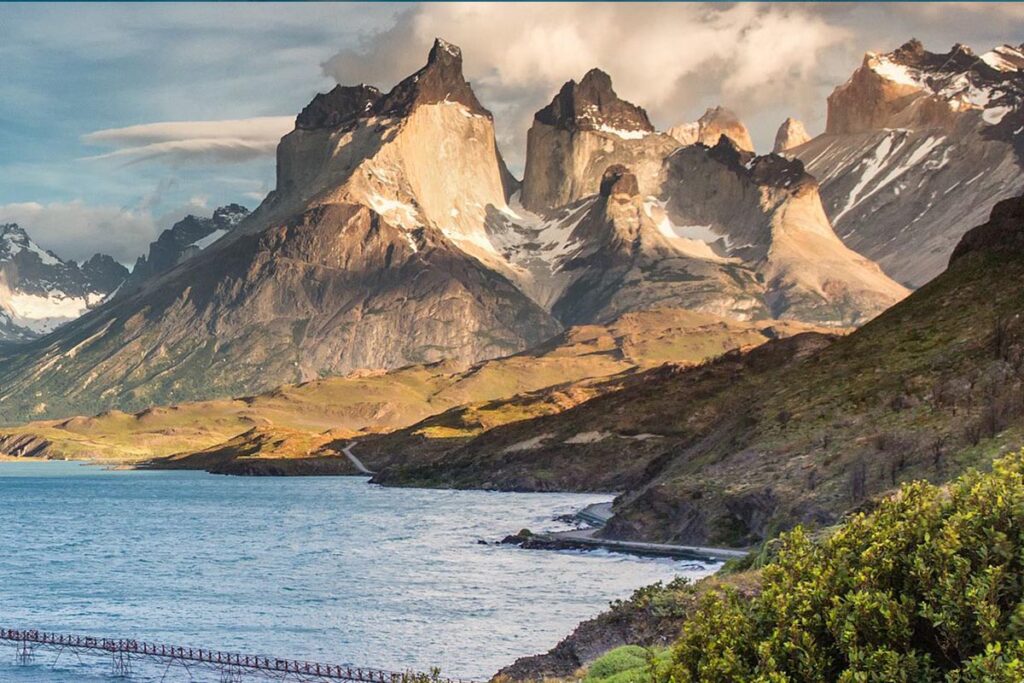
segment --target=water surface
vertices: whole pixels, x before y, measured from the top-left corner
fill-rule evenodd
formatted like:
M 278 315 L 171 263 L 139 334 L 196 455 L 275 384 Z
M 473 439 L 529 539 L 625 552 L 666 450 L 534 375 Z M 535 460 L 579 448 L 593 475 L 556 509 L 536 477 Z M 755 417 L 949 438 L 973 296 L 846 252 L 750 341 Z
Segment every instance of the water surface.
M 519 656 L 549 649 L 578 623 L 642 585 L 680 575 L 701 576 L 710 570 L 706 565 L 603 553 L 529 551 L 507 546 L 481 545 L 524 527 L 536 530 L 558 526 L 553 518 L 609 496 L 388 489 L 351 477 L 273 478 L 224 477 L 195 472 L 110 471 L 73 463 L 15 463 L 0 463 L 0 625 L 141 640 L 399 670 L 440 667 L 445 675 L 484 679 Z M 109 662 L 100 657 L 75 658 L 66 654 L 51 668 L 52 654 L 41 653 L 30 667 L 15 666 L 13 645 L 0 645 L 0 681 L 65 681 L 108 680 Z M 159 680 L 164 670 L 136 668 L 135 680 Z M 190 680 L 185 672 L 171 670 L 165 680 Z

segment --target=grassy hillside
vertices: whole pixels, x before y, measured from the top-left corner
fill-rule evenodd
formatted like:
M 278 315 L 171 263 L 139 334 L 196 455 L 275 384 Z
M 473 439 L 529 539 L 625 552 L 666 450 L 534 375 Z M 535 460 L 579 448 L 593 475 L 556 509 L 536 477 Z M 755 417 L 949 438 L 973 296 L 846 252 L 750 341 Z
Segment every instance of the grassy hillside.
M 830 344 L 817 335 L 773 342 L 746 355 L 732 354 L 694 369 L 677 372 L 649 372 L 637 381 L 561 413 L 499 427 L 447 451 L 382 473 L 382 482 L 510 488 L 592 488 L 594 479 L 627 485 L 628 491 L 616 501 L 614 518 L 602 532 L 613 537 L 744 546 L 802 522 L 817 525 L 834 523 L 841 514 L 914 477 L 941 481 L 1023 443 L 1024 435 L 1024 202 L 1015 200 L 997 206 L 989 223 L 968 234 L 947 272 L 857 331 Z
M 774 323 L 770 329 L 761 324 L 728 321 L 689 311 L 665 309 L 625 315 L 607 326 L 581 326 L 569 330 L 535 350 L 466 367 L 448 363 L 414 366 L 390 372 L 371 372 L 283 387 L 258 396 L 156 407 L 132 414 L 110 411 L 96 416 L 36 422 L 0 430 L 0 452 L 16 455 L 129 462 L 181 453 L 205 451 L 231 441 L 241 456 L 258 443 L 265 455 L 274 452 L 276 439 L 256 439 L 245 445 L 235 439 L 253 429 L 305 432 L 318 436 L 329 430 L 339 430 L 335 437 L 397 429 L 459 405 L 484 403 L 558 385 L 632 372 L 668 361 L 695 363 L 731 348 L 759 344 L 769 337 L 807 329 L 796 323 Z M 481 424 L 499 423 L 522 416 L 512 406 L 481 419 Z M 195 462 L 209 462 L 207 455 Z

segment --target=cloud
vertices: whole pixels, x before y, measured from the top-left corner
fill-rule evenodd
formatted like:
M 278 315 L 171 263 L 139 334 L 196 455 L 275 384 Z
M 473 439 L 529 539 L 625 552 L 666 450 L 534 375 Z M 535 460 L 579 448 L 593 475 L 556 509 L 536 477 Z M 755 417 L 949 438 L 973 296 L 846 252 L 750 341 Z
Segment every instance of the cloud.
M 823 54 L 849 42 L 850 31 L 802 5 L 744 4 L 633 3 L 457 4 L 419 5 L 400 15 L 392 27 L 340 51 L 322 64 L 325 73 L 341 83 L 369 82 L 388 87 L 420 65 L 434 36 L 442 36 L 464 48 L 466 74 L 484 103 L 495 111 L 499 140 L 513 165 L 520 167 L 532 114 L 547 102 L 567 79 L 578 78 L 595 65 L 610 73 L 619 95 L 647 108 L 658 125 L 663 128 L 698 117 L 706 106 L 720 102 L 737 110 L 741 116 L 753 115 L 768 101 L 824 102 L 816 73 Z M 760 132 L 763 145 L 780 121 L 772 121 L 771 129 Z
M 263 157 L 273 157 L 280 138 L 294 127 L 294 116 L 269 116 L 244 119 L 205 121 L 159 122 L 97 131 L 81 136 L 85 144 L 117 148 L 112 151 L 85 158 L 90 160 L 107 159 L 121 159 L 128 163 L 156 160 L 174 164 L 242 163 Z
M 147 252 L 149 243 L 155 239 L 161 231 L 189 213 L 209 214 L 204 198 L 198 197 L 189 203 L 156 217 L 146 208 L 133 209 L 113 206 L 93 206 L 79 200 L 44 204 L 29 202 L 0 205 L 0 223 L 17 223 L 41 246 L 66 259 L 83 260 L 98 252 L 108 254 L 120 262 L 131 265 L 138 256 Z

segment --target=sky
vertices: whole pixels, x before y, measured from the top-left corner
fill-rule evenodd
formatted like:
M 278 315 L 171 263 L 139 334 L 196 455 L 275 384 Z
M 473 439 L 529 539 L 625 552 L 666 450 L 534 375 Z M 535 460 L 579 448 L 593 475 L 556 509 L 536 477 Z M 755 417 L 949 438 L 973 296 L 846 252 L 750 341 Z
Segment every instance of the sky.
M 789 115 L 802 119 L 812 135 L 824 130 L 827 94 L 851 75 L 866 51 L 890 51 L 913 36 L 938 53 L 961 41 L 980 53 L 997 44 L 1024 42 L 1024 5 L 973 3 L 625 3 L 461 3 L 457 4 L 201 3 L 0 3 L 0 223 L 19 222 L 40 244 L 65 258 L 83 259 L 99 251 L 130 265 L 160 232 L 188 213 L 209 215 L 215 207 L 235 201 L 254 209 L 274 184 L 274 151 L 279 137 L 292 128 L 295 114 L 315 95 L 338 84 L 372 83 L 385 90 L 422 65 L 435 35 L 463 47 L 465 72 L 483 104 L 494 112 L 500 149 L 515 173 L 521 174 L 527 130 L 534 112 L 548 102 L 563 82 L 598 66 L 609 73 L 620 96 L 646 108 L 658 129 L 697 119 L 707 107 L 721 104 L 735 110 L 750 129 L 758 151 L 769 151 L 778 125 Z

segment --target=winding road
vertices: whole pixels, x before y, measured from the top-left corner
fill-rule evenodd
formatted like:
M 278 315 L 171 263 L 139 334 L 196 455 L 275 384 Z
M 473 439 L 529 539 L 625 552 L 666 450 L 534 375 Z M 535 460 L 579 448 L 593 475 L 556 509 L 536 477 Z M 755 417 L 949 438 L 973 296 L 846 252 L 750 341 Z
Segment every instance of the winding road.
M 352 449 L 355 444 L 353 443 L 348 443 L 342 450 L 343 452 L 356 469 L 361 473 L 371 476 L 375 474 L 373 471 L 369 470 L 359 458 L 352 453 Z

